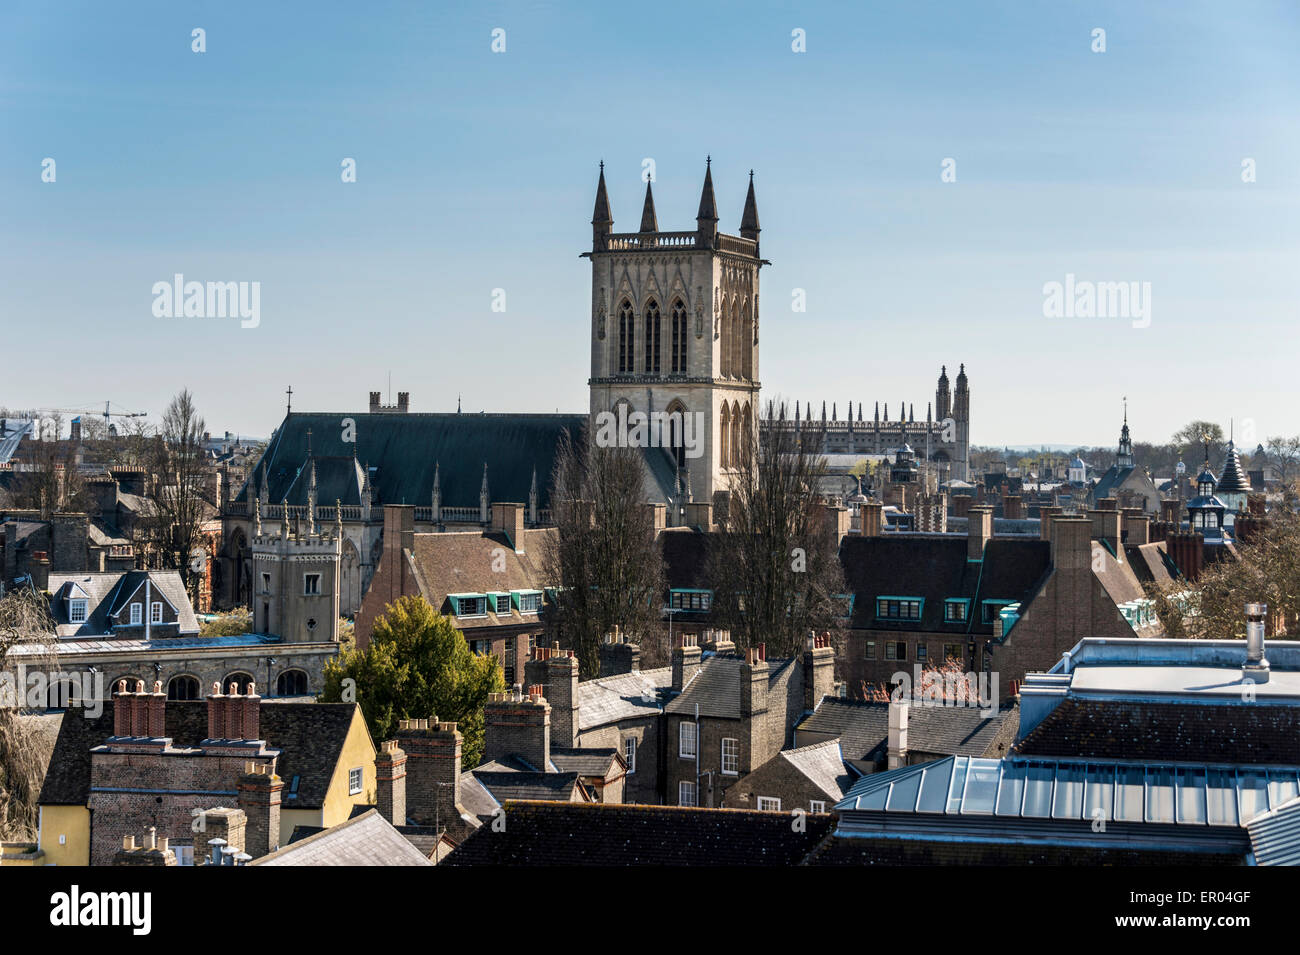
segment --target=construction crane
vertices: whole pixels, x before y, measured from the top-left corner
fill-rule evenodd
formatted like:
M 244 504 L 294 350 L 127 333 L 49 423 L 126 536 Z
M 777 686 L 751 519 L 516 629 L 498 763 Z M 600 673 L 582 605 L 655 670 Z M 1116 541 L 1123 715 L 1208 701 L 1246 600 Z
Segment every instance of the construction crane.
M 52 415 L 59 414 L 91 415 L 103 418 L 106 425 L 111 425 L 110 418 L 138 418 L 147 417 L 147 412 L 111 412 L 111 401 L 104 401 L 104 411 L 84 409 L 60 408 L 41 408 L 31 409 L 31 413 L 39 419 Z M 39 440 L 47 440 L 39 425 L 33 436 Z

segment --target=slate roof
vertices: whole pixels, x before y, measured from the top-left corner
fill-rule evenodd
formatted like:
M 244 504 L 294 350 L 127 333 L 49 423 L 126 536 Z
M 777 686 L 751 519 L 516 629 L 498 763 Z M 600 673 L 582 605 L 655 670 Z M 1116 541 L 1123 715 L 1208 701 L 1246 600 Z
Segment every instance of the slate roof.
M 309 836 L 253 861 L 250 865 L 283 866 L 411 866 L 432 865 L 429 859 L 374 808 L 342 823 Z
M 846 770 L 839 741 L 831 740 L 820 743 L 779 752 L 775 758 L 784 760 L 811 782 L 832 801 L 839 801 L 848 790 L 856 776 Z
M 1093 500 L 1099 500 L 1103 498 L 1112 497 L 1115 489 L 1121 487 L 1135 469 L 1134 467 L 1123 467 L 1113 466 L 1104 473 L 1095 486 L 1092 493 Z
M 499 801 L 475 777 L 472 771 L 464 771 L 460 777 L 460 806 L 467 813 L 481 819 L 491 817 L 500 806 Z
M 1013 733 L 1019 721 L 1019 707 L 1013 704 L 1001 707 L 995 715 L 984 720 L 978 708 L 928 706 L 912 704 L 908 714 L 908 746 L 910 752 L 922 754 L 984 756 L 1000 755 L 999 743 Z M 815 710 L 796 726 L 796 739 L 805 739 L 811 734 L 839 738 L 845 759 L 856 762 L 875 762 L 886 754 L 888 739 L 888 703 L 826 697 Z
M 1257 765 L 1263 764 L 1300 765 L 1300 706 L 1270 704 L 1262 700 L 1244 704 L 1162 703 L 1133 700 L 1097 700 L 1066 697 L 1011 750 L 1021 755 L 1111 759 L 1165 760 Z
M 312 457 L 316 460 L 318 502 L 360 504 L 354 457 L 361 467 L 369 466 L 377 504 L 431 505 L 434 474 L 437 466 L 442 506 L 477 508 L 485 462 L 492 501 L 527 502 L 534 470 L 538 479 L 539 507 L 548 509 L 550 478 L 560 434 L 567 431 L 576 441 L 587 420 L 587 414 L 402 414 L 338 413 L 291 413 L 285 418 L 235 500 L 248 501 L 250 490 L 261 479 L 265 462 L 269 501 L 305 505 L 308 484 L 298 476 L 307 469 L 309 428 Z M 355 423 L 355 443 L 343 442 L 345 417 Z
M 666 713 L 694 716 L 697 703 L 700 717 L 740 719 L 740 691 L 741 667 L 746 663 L 742 657 L 730 655 L 711 655 L 704 657 L 696 674 L 677 696 L 663 708 Z M 768 661 L 769 707 L 775 707 L 776 699 L 771 699 L 774 689 L 778 694 L 790 676 L 789 672 L 796 660 L 792 659 Z
M 560 748 L 552 747 L 550 752 L 551 760 L 556 770 L 562 773 L 575 773 L 583 777 L 596 777 L 605 778 L 620 758 L 617 750 L 610 748 Z
M 941 535 L 864 537 L 852 535 L 841 541 L 840 558 L 847 586 L 855 595 L 851 628 L 858 629 L 919 631 L 943 634 L 993 634 L 992 622 L 984 623 L 980 602 L 986 599 L 1028 602 L 1040 587 L 1050 567 L 1050 542 L 1037 540 L 993 538 L 987 542 L 982 562 L 967 561 L 968 539 Z M 923 597 L 921 621 L 876 619 L 876 598 L 883 596 Z M 972 601 L 967 622 L 945 622 L 944 600 L 961 596 Z
M 1276 865 L 1300 866 L 1300 797 L 1252 820 L 1247 826 L 1249 833 L 1256 864 L 1269 866 Z
M 114 625 L 111 614 L 123 612 L 126 602 L 144 583 L 147 578 L 151 579 L 152 585 L 178 612 L 178 625 L 164 625 L 173 634 L 171 627 L 178 626 L 179 635 L 197 635 L 200 628 L 178 572 L 164 570 L 136 571 L 122 573 L 53 573 L 49 574 L 48 589 L 51 594 L 51 610 L 56 622 L 56 633 L 62 639 L 78 638 L 83 639 L 112 634 Z M 68 606 L 65 597 L 77 588 L 88 596 L 88 613 L 86 621 L 80 624 L 71 623 L 68 618 Z M 144 634 L 142 625 L 126 632 Z M 130 618 L 124 614 L 119 620 L 128 623 Z
M 579 784 L 579 774 L 575 772 L 517 772 L 476 769 L 472 771 L 474 777 L 500 804 L 513 799 L 570 801 L 576 792 L 585 798 L 585 792 Z
M 565 804 L 534 802 L 506 803 L 504 832 L 485 826 L 475 832 L 446 859 L 445 865 L 733 866 L 738 865 L 795 865 L 829 834 L 835 818 L 829 814 L 809 814 L 804 817 L 805 832 L 795 832 L 787 813 L 617 804 Z
M 280 702 L 264 700 L 260 710 L 260 730 L 269 747 L 281 751 L 276 770 L 285 783 L 282 805 L 284 809 L 315 809 L 321 807 L 354 719 L 362 719 L 355 704 Z M 43 805 L 85 805 L 90 791 L 90 748 L 103 744 L 113 731 L 113 708 L 107 704 L 98 718 L 86 718 L 81 710 L 69 707 L 61 721 L 55 748 L 39 801 Z M 207 734 L 207 703 L 201 701 L 167 701 L 164 728 L 177 747 L 195 747 Z
M 519 542 L 509 542 L 501 532 L 486 534 L 479 531 L 414 534 L 412 540 L 411 565 L 422 594 L 434 608 L 451 614 L 451 609 L 445 606 L 449 594 L 504 592 L 516 590 L 542 590 L 549 585 L 543 574 L 543 550 L 555 529 L 526 529 Z M 538 622 L 538 614 L 522 615 L 513 606 L 508 614 L 498 615 L 491 606 L 486 617 L 466 618 L 462 625 L 476 627 L 513 625 Z M 493 570 L 501 565 L 499 558 L 504 560 L 504 570 Z M 524 549 L 524 554 L 516 553 L 516 547 Z M 463 623 L 453 616 L 453 621 L 459 626 Z
M 597 678 L 580 682 L 578 689 L 579 713 L 579 731 L 584 732 L 597 727 L 623 720 L 653 715 L 661 710 L 662 702 L 671 687 L 671 666 Z

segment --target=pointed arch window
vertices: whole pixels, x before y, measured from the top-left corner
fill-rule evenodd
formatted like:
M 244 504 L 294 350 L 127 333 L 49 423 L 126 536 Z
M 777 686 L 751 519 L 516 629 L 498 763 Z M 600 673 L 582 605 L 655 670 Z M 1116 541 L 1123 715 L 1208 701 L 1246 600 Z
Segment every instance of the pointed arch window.
M 618 364 L 618 373 L 623 374 L 632 373 L 634 340 L 633 310 L 630 303 L 625 298 L 619 307 Z
M 724 469 L 731 467 L 730 442 L 730 432 L 731 418 L 729 406 L 724 402 L 721 409 L 719 433 L 720 467 Z
M 672 348 L 671 373 L 675 375 L 685 375 L 687 370 L 686 352 L 687 342 L 687 313 L 684 304 L 678 298 L 673 304 L 671 312 L 672 334 Z
M 644 347 L 645 351 L 644 370 L 646 374 L 659 374 L 661 370 L 661 316 L 659 306 L 655 300 L 651 299 L 647 304 L 644 311 L 644 332 L 645 336 Z

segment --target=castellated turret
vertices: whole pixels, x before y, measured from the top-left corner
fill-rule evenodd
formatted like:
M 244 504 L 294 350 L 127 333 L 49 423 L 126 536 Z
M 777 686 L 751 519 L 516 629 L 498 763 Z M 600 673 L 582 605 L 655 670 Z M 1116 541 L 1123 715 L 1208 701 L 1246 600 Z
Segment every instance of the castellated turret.
M 250 544 L 253 570 L 251 592 L 254 632 L 276 637 L 286 644 L 338 642 L 338 633 L 342 529 L 336 522 L 318 525 L 305 507 L 278 506 L 280 522 L 262 526 L 259 503 L 257 531 Z

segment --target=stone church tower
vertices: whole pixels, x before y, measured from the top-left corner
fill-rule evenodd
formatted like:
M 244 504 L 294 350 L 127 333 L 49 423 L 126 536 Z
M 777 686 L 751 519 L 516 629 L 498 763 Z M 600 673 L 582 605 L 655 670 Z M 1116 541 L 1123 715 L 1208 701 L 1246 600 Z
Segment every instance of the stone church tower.
M 587 254 L 592 266 L 590 411 L 594 430 L 600 412 L 670 414 L 663 436 L 652 433 L 646 461 L 665 499 L 713 503 L 715 494 L 725 490 L 745 432 L 757 433 L 759 380 L 759 269 L 766 263 L 759 254 L 759 226 L 752 171 L 738 235 L 721 234 L 710 161 L 706 170 L 694 231 L 660 231 L 650 181 L 647 185 L 639 230 L 616 234 L 602 164 L 593 214 L 593 246 Z

